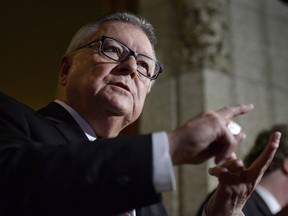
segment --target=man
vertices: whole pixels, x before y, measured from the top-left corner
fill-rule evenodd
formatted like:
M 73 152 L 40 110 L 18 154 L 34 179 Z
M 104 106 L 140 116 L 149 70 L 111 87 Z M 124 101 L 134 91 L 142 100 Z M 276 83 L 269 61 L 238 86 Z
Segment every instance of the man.
M 0 216 L 27 215 L 31 216 L 48 215 L 90 216 L 99 215 L 117 215 L 131 210 L 139 216 L 167 215 L 161 201 L 161 192 L 173 190 L 173 174 L 172 165 L 191 164 L 198 164 L 212 157 L 219 166 L 210 169 L 210 173 L 219 178 L 219 185 L 216 195 L 209 200 L 204 215 L 239 215 L 245 201 L 252 191 L 270 162 L 278 146 L 281 133 L 273 134 L 266 148 L 254 163 L 247 170 L 232 153 L 245 136 L 242 130 L 232 133 L 227 126 L 231 125 L 231 119 L 239 115 L 245 114 L 253 109 L 253 105 L 243 105 L 232 107 L 226 107 L 217 111 L 206 112 L 188 121 L 171 132 L 162 132 L 132 137 L 117 137 L 120 131 L 139 117 L 147 94 L 150 90 L 153 82 L 162 71 L 162 67 L 156 59 L 154 50 L 155 38 L 152 26 L 147 21 L 132 14 L 120 12 L 102 17 L 97 22 L 86 25 L 77 32 L 62 59 L 59 80 L 57 99 L 37 113 L 0 92 Z
M 275 131 L 280 131 L 282 135 L 279 147 L 271 163 L 260 182 L 255 191 L 248 200 L 243 209 L 244 215 L 267 216 L 271 216 L 277 213 L 288 204 L 288 139 L 288 125 L 280 124 L 279 125 L 275 125 L 268 130 L 263 131 L 258 135 L 256 139 L 255 144 L 245 159 L 245 163 L 248 167 L 253 162 L 254 158 L 257 158 L 265 147 L 270 135 Z

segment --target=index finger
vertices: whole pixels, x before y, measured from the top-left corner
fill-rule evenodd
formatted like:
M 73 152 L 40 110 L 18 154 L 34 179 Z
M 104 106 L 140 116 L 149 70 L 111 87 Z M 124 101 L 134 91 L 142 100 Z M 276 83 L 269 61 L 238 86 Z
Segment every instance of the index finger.
M 217 113 L 226 119 L 229 120 L 239 115 L 242 115 L 247 113 L 253 110 L 254 107 L 253 104 L 242 104 L 242 105 L 226 107 L 222 108 L 217 111 Z
M 264 173 L 267 169 L 270 164 L 279 145 L 281 134 L 280 132 L 274 132 L 270 137 L 269 141 L 267 145 L 263 151 L 260 155 L 252 164 L 247 170 L 247 181 L 250 182 L 255 180 L 259 181 L 262 177 Z

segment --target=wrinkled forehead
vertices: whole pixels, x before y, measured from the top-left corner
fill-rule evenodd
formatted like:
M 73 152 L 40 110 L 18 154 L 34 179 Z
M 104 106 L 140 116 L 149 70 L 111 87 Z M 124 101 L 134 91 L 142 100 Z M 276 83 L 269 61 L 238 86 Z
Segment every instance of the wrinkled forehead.
M 154 47 L 152 45 L 149 39 L 143 30 L 139 27 L 130 23 L 120 22 L 122 21 L 109 21 L 99 25 L 96 32 L 89 37 L 87 41 L 90 41 L 104 35 L 107 36 L 111 37 L 116 39 L 128 47 L 136 52 L 147 55 L 153 57 L 155 57 Z

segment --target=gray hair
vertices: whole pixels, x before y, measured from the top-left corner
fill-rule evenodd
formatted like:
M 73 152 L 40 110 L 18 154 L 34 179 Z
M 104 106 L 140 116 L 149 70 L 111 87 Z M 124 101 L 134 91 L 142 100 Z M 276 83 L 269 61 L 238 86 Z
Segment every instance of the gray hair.
M 101 24 L 111 21 L 118 21 L 128 23 L 138 27 L 143 30 L 143 31 L 147 36 L 154 50 L 154 47 L 157 41 L 155 34 L 154 28 L 150 22 L 149 22 L 144 18 L 140 16 L 134 14 L 130 12 L 116 12 L 114 13 L 108 14 L 101 17 L 95 21 L 87 24 L 81 27 L 76 33 L 72 39 L 66 51 L 67 54 L 72 52 L 76 50 L 80 46 L 84 45 L 86 39 L 97 32 L 98 29 Z
M 246 166 L 250 166 L 253 162 L 262 152 L 265 148 L 270 138 L 271 134 L 277 131 L 281 132 L 281 138 L 279 146 L 275 154 L 271 163 L 266 171 L 264 175 L 269 173 L 279 168 L 282 164 L 284 160 L 284 159 L 288 157 L 288 125 L 284 124 L 279 124 L 272 126 L 270 129 L 261 131 L 258 135 L 255 141 L 254 145 L 244 160 Z

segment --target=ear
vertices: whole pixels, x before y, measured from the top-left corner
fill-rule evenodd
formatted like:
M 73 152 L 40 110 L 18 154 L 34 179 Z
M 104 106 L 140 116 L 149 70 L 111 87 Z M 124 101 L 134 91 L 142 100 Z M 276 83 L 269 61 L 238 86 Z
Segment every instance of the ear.
M 65 55 L 64 55 L 61 60 L 61 66 L 59 78 L 61 85 L 65 86 L 66 84 L 67 77 L 69 73 L 71 63 L 69 57 Z
M 286 157 L 283 162 L 283 170 L 286 175 L 288 175 L 288 157 Z
M 153 81 L 150 81 L 148 89 L 148 92 L 146 93 L 150 93 L 152 88 L 156 81 L 155 80 L 151 80 Z

